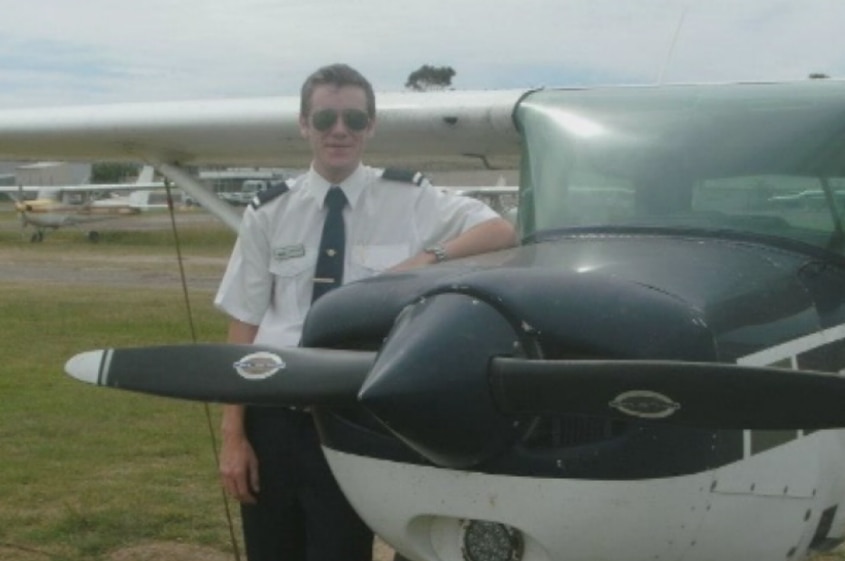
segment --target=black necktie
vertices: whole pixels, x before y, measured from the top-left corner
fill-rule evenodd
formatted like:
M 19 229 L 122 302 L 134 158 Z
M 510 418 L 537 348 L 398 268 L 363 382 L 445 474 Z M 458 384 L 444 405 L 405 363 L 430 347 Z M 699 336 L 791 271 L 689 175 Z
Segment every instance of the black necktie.
M 339 286 L 342 282 L 344 266 L 345 240 L 345 229 L 343 217 L 343 209 L 348 202 L 341 188 L 333 185 L 325 196 L 325 204 L 327 211 L 324 223 L 315 272 L 312 296 L 312 303 L 327 292 Z

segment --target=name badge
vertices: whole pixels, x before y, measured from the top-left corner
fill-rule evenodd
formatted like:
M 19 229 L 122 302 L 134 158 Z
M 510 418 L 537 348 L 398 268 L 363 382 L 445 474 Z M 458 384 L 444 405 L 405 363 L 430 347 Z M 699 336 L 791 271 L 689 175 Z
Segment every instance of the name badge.
M 281 261 L 293 258 L 303 257 L 305 254 L 305 248 L 303 244 L 297 244 L 273 249 L 274 260 Z

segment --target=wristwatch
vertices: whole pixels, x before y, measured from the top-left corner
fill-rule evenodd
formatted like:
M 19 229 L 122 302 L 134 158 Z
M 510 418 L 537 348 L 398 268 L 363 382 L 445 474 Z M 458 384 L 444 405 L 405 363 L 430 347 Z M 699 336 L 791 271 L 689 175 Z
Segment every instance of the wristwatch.
M 448 255 L 442 243 L 424 248 L 424 252 L 434 254 L 437 264 L 438 263 L 448 260 Z

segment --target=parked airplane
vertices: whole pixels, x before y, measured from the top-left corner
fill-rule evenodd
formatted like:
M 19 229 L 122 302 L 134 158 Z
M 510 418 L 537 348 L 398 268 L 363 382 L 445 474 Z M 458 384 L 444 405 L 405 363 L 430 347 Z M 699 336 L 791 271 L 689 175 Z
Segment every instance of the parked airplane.
M 0 187 L 0 193 L 4 193 L 15 200 L 15 207 L 20 216 L 22 232 L 29 226 L 34 229 L 29 241 L 41 243 L 47 230 L 70 226 L 80 227 L 85 224 L 137 214 L 146 209 L 154 207 L 149 204 L 149 194 L 155 189 L 163 189 L 164 183 L 153 181 L 154 168 L 145 165 L 135 183 L 70 185 L 60 186 L 32 186 Z M 89 230 L 86 235 L 91 242 L 99 241 L 99 233 L 95 230 Z M 131 191 L 127 196 L 114 196 L 117 191 Z M 110 197 L 97 198 L 106 193 L 113 193 Z M 36 193 L 35 198 L 27 198 L 27 194 Z
M 845 185 L 845 82 L 816 80 L 808 82 L 380 95 L 379 131 L 370 147 L 373 160 L 457 163 L 471 158 L 507 168 L 521 157 L 518 248 L 352 283 L 323 297 L 307 316 L 301 348 L 203 345 L 87 351 L 69 360 L 65 369 L 83 382 L 202 401 L 313 405 L 326 455 L 346 495 L 376 532 L 409 558 L 428 561 L 725 560 L 794 561 L 839 544 L 845 536 L 845 429 L 845 306 L 845 230 L 832 194 Z M 130 105 L 0 113 L 0 157 L 109 159 L 145 158 L 186 189 L 195 185 L 176 163 L 220 162 L 304 166 L 308 156 L 297 136 L 297 99 Z M 819 189 L 828 205 L 811 208 L 770 204 L 770 198 Z M 231 208 L 222 201 L 219 214 L 231 224 Z
M 508 219 L 515 223 L 518 201 L 518 187 L 514 186 L 507 186 L 502 183 L 496 186 L 487 186 L 467 187 L 459 186 L 446 188 L 450 189 L 454 189 L 458 194 L 479 199 Z

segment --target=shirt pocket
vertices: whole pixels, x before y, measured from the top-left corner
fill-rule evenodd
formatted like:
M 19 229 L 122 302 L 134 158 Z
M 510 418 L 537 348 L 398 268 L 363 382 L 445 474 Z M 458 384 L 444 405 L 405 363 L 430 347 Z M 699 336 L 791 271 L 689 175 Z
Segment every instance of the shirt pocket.
M 382 245 L 364 245 L 354 246 L 350 262 L 351 270 L 345 280 L 350 281 L 370 277 L 381 273 L 400 263 L 409 257 L 409 244 L 384 244 Z
M 304 318 L 310 305 L 313 286 L 312 280 L 316 262 L 316 248 L 307 248 L 304 256 L 300 257 L 271 262 L 269 270 L 274 277 L 273 300 L 272 306 L 277 310 L 279 315 L 292 320 Z

